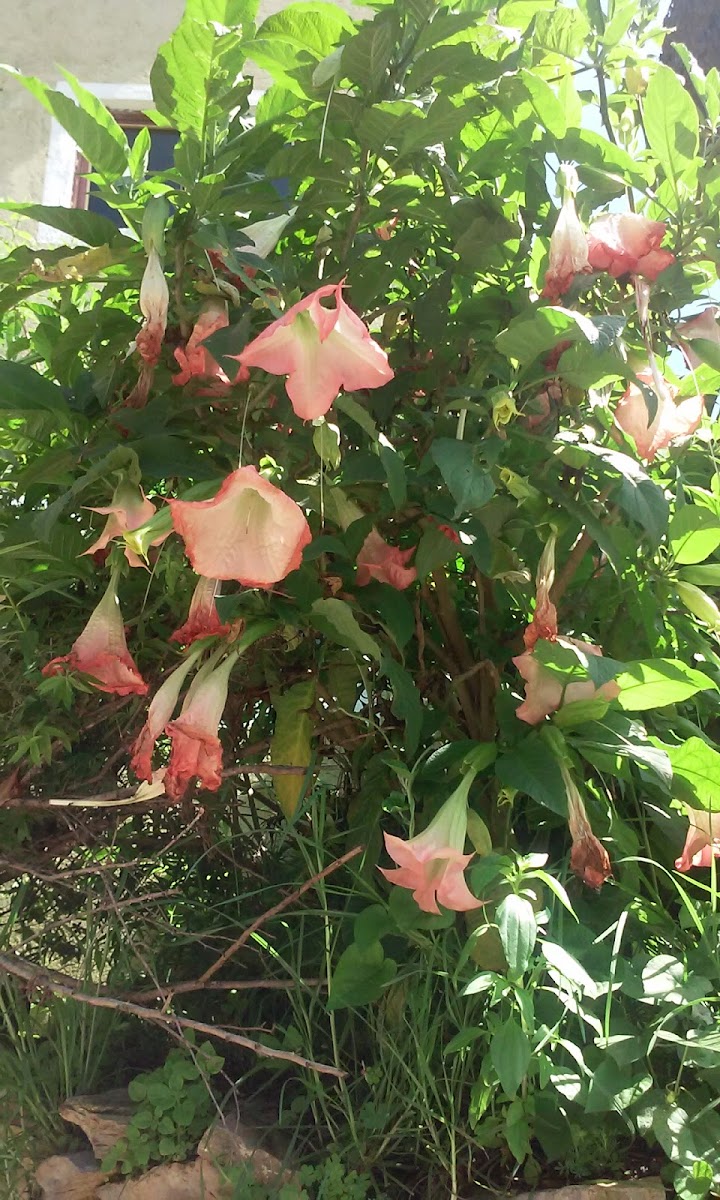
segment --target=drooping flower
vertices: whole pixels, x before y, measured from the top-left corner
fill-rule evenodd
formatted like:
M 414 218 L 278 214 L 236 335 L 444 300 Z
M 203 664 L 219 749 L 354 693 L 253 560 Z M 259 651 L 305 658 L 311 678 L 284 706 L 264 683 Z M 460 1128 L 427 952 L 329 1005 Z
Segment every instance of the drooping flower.
M 554 303 L 568 290 L 576 274 L 589 272 L 588 243 L 584 230 L 577 214 L 575 199 L 579 182 L 576 170 L 571 164 L 561 164 L 560 180 L 563 191 L 562 205 L 550 243 L 549 264 L 546 273 L 542 297 L 549 299 Z
M 217 580 L 236 580 L 248 587 L 268 587 L 278 582 L 300 566 L 303 548 L 311 541 L 311 532 L 304 514 L 295 501 L 260 475 L 254 467 L 244 467 L 233 472 L 224 481 L 215 497 L 205 501 L 169 500 L 174 527 L 185 542 L 185 548 L 194 570 L 200 575 Z
M 366 538 L 357 556 L 357 572 L 356 581 L 358 586 L 365 586 L 373 580 L 388 584 L 398 590 L 403 590 L 410 586 L 417 578 L 417 570 L 406 565 L 415 550 L 415 546 L 403 551 L 386 543 L 377 530 L 373 529 Z
M 557 611 L 550 597 L 555 571 L 555 538 L 553 534 L 546 544 L 539 563 L 536 585 L 536 605 L 533 619 L 524 632 L 525 652 L 512 660 L 525 683 L 525 699 L 516 711 L 516 717 L 530 724 L 537 724 L 566 704 L 584 700 L 603 699 L 609 701 L 616 698 L 619 693 L 619 686 L 612 679 L 598 687 L 590 680 L 576 680 L 566 684 L 539 660 L 536 654 L 537 642 L 541 640 L 552 642 L 562 649 L 569 649 L 584 655 L 602 656 L 602 649 L 592 643 L 572 638 L 558 636 Z
M 259 367 L 273 374 L 287 376 L 286 389 L 296 415 L 304 419 L 315 419 L 326 414 L 342 387 L 350 391 L 381 386 L 394 377 L 385 352 L 371 337 L 366 326 L 343 300 L 341 283 L 323 286 L 290 308 L 247 346 L 237 358 L 245 367 Z M 327 309 L 321 301 L 331 296 L 335 298 L 335 308 Z
M 109 517 L 100 536 L 83 554 L 90 555 L 105 549 L 110 541 L 140 527 L 155 514 L 155 506 L 146 497 L 142 489 L 124 477 L 119 482 L 114 492 L 111 505 L 102 507 L 89 508 L 89 511 Z M 131 567 L 141 567 L 145 565 L 141 559 L 130 546 L 126 544 L 124 554 Z M 152 544 L 157 544 L 164 539 L 160 538 Z
M 438 904 L 455 911 L 468 911 L 480 907 L 481 903 L 471 894 L 464 877 L 464 871 L 474 855 L 464 853 L 467 830 L 467 797 L 475 772 L 470 771 L 424 831 L 407 841 L 395 836 L 385 833 L 384 838 L 387 851 L 398 867 L 391 869 L 380 868 L 382 874 L 393 884 L 411 890 L 419 907 L 424 911 L 436 914 L 440 912 Z
M 146 720 L 133 746 L 130 764 L 137 777 L 151 783 L 153 779 L 152 757 L 156 741 L 166 728 L 177 705 L 182 687 L 191 669 L 196 665 L 200 651 L 192 654 L 171 673 L 155 694 L 148 709 Z
M 206 790 L 217 791 L 222 781 L 222 749 L 218 734 L 218 729 L 227 699 L 229 676 L 238 656 L 236 652 L 230 654 L 218 666 L 208 663 L 198 673 L 189 689 L 178 718 L 168 723 L 165 729 L 172 741 L 171 757 L 165 778 L 165 789 L 171 799 L 179 801 L 195 777 Z
M 173 383 L 180 386 L 194 378 L 204 381 L 204 386 L 198 389 L 198 394 L 204 396 L 225 396 L 233 385 L 249 378 L 248 369 L 240 365 L 232 380 L 204 345 L 205 340 L 219 330 L 228 327 L 227 303 L 217 296 L 204 301 L 201 312 L 185 347 L 178 347 L 173 354 L 181 369 L 179 373 L 173 376 Z
M 217 609 L 216 598 L 219 580 L 212 578 L 200 577 L 194 591 L 190 604 L 188 616 L 184 624 L 170 635 L 170 641 L 175 641 L 188 646 L 197 639 L 213 636 L 224 636 L 230 631 L 230 625 L 221 623 Z
M 525 699 L 516 711 L 516 717 L 530 724 L 537 724 L 559 709 L 570 703 L 598 699 L 610 701 L 616 698 L 619 693 L 617 682 L 611 680 L 598 687 L 590 680 L 577 680 L 564 685 L 535 655 L 533 651 L 527 651 L 512 660 L 525 682 Z M 585 655 L 602 656 L 602 649 L 594 644 L 573 638 L 557 637 L 550 639 L 561 648 L 575 650 Z
M 710 306 L 701 313 L 678 325 L 675 332 L 681 341 L 690 368 L 696 369 L 701 365 L 702 361 L 689 345 L 684 344 L 695 339 L 700 339 L 720 345 L 720 327 L 717 320 L 720 310 L 717 306 Z
M 615 279 L 625 274 L 640 275 L 653 282 L 661 272 L 675 261 L 675 257 L 669 250 L 660 248 L 666 232 L 666 223 L 651 220 L 641 215 L 633 213 L 607 214 L 593 222 L 588 230 L 587 241 L 588 259 L 592 270 L 609 272 Z
M 144 362 L 150 366 L 157 365 L 166 328 L 169 299 L 169 291 L 160 256 L 155 246 L 151 244 L 148 254 L 148 259 L 141 283 L 139 303 L 141 311 L 145 319 L 143 325 L 136 338 L 136 347 Z
M 524 632 L 524 643 L 527 650 L 531 650 L 539 638 L 554 640 L 558 633 L 557 610 L 551 599 L 551 592 L 555 576 L 555 548 L 556 538 L 554 532 L 547 540 L 539 562 L 536 578 L 536 602 L 532 620 Z
M 116 588 L 117 576 L 113 575 L 105 594 L 91 615 L 84 629 L 75 642 L 67 655 L 55 658 L 43 668 L 43 675 L 48 676 L 60 673 L 65 663 L 70 669 L 90 676 L 98 690 L 123 696 L 132 694 L 145 695 L 148 689 L 128 651 Z
M 674 399 L 679 390 L 662 378 L 656 368 L 637 372 L 638 379 L 658 396 L 655 416 L 650 420 L 647 402 L 643 390 L 631 382 L 615 410 L 615 421 L 622 431 L 632 437 L 640 457 L 649 463 L 654 460 L 658 451 L 666 448 L 677 438 L 695 433 L 701 423 L 705 411 L 703 395 L 692 396 L 676 404 Z
M 686 805 L 689 826 L 681 856 L 674 862 L 677 871 L 686 872 L 695 867 L 710 867 L 714 858 L 720 858 L 720 812 L 712 812 L 691 809 Z
M 561 770 L 566 787 L 568 810 L 568 825 L 572 840 L 570 867 L 574 874 L 592 889 L 599 890 L 605 881 L 612 876 L 612 868 L 608 852 L 593 832 L 589 822 L 582 797 L 567 768 L 562 763 Z

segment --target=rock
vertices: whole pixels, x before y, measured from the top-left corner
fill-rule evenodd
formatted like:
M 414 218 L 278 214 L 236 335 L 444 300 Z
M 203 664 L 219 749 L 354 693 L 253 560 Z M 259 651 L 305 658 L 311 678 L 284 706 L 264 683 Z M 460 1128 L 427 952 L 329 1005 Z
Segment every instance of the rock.
M 35 1179 L 42 1191 L 43 1200 L 95 1200 L 97 1189 L 108 1180 L 108 1175 L 99 1170 L 94 1156 L 90 1151 L 76 1154 L 53 1156 L 40 1163 L 35 1172 Z
M 109 1183 L 100 1187 L 95 1194 L 98 1200 L 220 1200 L 221 1191 L 218 1173 L 209 1164 L 203 1165 L 198 1158 L 189 1163 L 165 1163 L 152 1169 L 139 1178 Z
M 109 1149 L 124 1136 L 135 1107 L 130 1100 L 126 1089 L 115 1089 L 95 1096 L 78 1096 L 67 1099 L 58 1110 L 63 1119 L 81 1128 L 90 1142 L 96 1158 L 101 1161 Z
M 283 1166 L 282 1161 L 262 1144 L 265 1130 L 254 1127 L 236 1118 L 229 1117 L 211 1127 L 203 1137 L 198 1147 L 198 1157 L 201 1161 L 221 1167 L 247 1165 L 254 1179 L 263 1184 L 275 1184 L 278 1188 L 293 1181 L 294 1176 L 292 1171 Z
M 555 1189 L 540 1190 L 530 1193 L 524 1193 L 514 1196 L 512 1200 L 666 1200 L 666 1188 L 659 1177 L 649 1177 L 645 1179 L 613 1181 L 598 1181 L 578 1184 Z

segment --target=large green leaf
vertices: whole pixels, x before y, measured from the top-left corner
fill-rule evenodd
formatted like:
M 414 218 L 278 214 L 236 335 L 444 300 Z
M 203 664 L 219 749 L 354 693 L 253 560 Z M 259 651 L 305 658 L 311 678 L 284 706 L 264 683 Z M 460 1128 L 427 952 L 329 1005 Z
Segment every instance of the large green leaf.
M 341 954 L 332 977 L 327 1005 L 330 1011 L 367 1005 L 380 998 L 383 991 L 394 978 L 397 972 L 397 965 L 393 959 L 386 958 L 380 940 L 366 944 L 353 943 Z
M 380 648 L 376 640 L 361 628 L 349 604 L 345 601 L 334 598 L 325 598 L 314 601 L 311 610 L 311 618 L 313 623 L 321 632 L 325 632 L 333 641 L 342 646 L 358 652 L 363 655 L 379 660 L 381 656 Z
M 655 659 L 626 664 L 625 669 L 616 676 L 620 691 L 618 702 L 625 711 L 640 711 L 682 702 L 702 690 L 715 689 L 715 685 L 709 677 L 677 660 L 667 659 Z
M 673 774 L 673 794 L 693 808 L 716 812 L 720 812 L 720 753 L 700 737 L 691 737 L 677 747 L 659 742 L 655 744 L 666 753 L 672 766 Z
M 531 1049 L 528 1037 L 516 1019 L 512 1015 L 494 1033 L 490 1042 L 490 1057 L 503 1089 L 508 1097 L 515 1095 L 529 1067 L 531 1056 Z
M 96 247 L 121 243 L 125 243 L 130 253 L 132 245 L 128 238 L 123 236 L 116 225 L 106 217 L 86 210 L 22 202 L 0 201 L 0 208 L 20 214 L 29 219 L 37 221 L 59 230 L 88 246 Z
M 302 87 L 292 73 L 300 61 L 317 62 L 326 58 L 347 33 L 355 34 L 355 26 L 350 17 L 337 5 L 316 0 L 301 0 L 268 17 L 258 29 L 256 37 L 247 47 L 248 54 L 254 62 L 269 72 L 273 79 L 300 97 L 305 95 Z
M 381 661 L 381 669 L 387 676 L 393 690 L 392 713 L 405 722 L 405 746 L 409 755 L 414 755 L 418 746 L 422 724 L 423 708 L 420 693 L 409 671 L 385 654 Z
M 511 321 L 507 329 L 503 330 L 495 339 L 496 346 L 506 357 L 515 359 L 522 364 L 530 363 L 541 354 L 555 347 L 559 342 L 584 338 L 591 343 L 599 342 L 600 332 L 590 319 L 565 308 L 542 306 L 522 314 Z
M 711 555 L 720 545 L 720 518 L 710 509 L 695 505 L 685 505 L 674 514 L 668 529 L 668 540 L 675 562 L 680 565 L 688 565 L 701 563 Z
M 111 182 L 123 175 L 127 168 L 129 148 L 125 134 L 108 109 L 67 71 L 63 72 L 71 86 L 77 102 L 33 76 L 23 75 L 11 68 L 5 67 L 37 98 L 71 136 L 95 171 Z
M 530 796 L 545 807 L 563 816 L 567 814 L 566 791 L 557 758 L 550 745 L 540 733 L 532 731 L 524 741 L 496 761 L 496 773 L 499 781 L 504 786 Z
M 215 74 L 225 58 L 232 58 L 236 63 L 242 41 L 236 33 L 219 33 L 212 23 L 195 19 L 187 13 L 168 41 L 160 49 L 150 73 L 153 96 L 158 112 L 180 132 L 193 134 L 203 146 L 211 111 L 211 99 Z
M 496 919 L 503 948 L 510 972 L 514 975 L 521 975 L 527 967 L 534 947 L 537 935 L 537 925 L 535 913 L 531 903 L 527 898 L 511 893 L 503 899 L 497 909 Z
M 342 74 L 372 93 L 377 93 L 386 76 L 398 35 L 396 16 L 391 10 L 377 15 L 373 21 L 364 23 L 359 32 L 346 43 L 342 52 Z
M 648 85 L 643 106 L 643 124 L 651 150 L 656 155 L 672 184 L 676 195 L 680 195 L 679 186 L 682 181 L 689 187 L 694 174 L 699 142 L 699 120 L 697 108 L 689 92 L 677 74 L 668 66 L 658 65 Z
M 487 503 L 494 493 L 494 485 L 491 475 L 481 461 L 481 449 L 469 443 L 450 438 L 437 438 L 433 443 L 430 453 L 439 469 L 445 483 L 456 504 L 455 516 L 475 511 Z
M 204 22 L 215 22 L 226 28 L 244 27 L 254 22 L 257 12 L 258 0 L 186 0 L 185 7 L 185 17 Z
M 272 697 L 276 715 L 274 732 L 270 745 L 270 756 L 272 764 L 308 768 L 312 758 L 312 740 L 313 724 L 308 711 L 313 705 L 315 697 L 315 680 L 308 680 L 293 685 L 283 695 Z M 293 817 L 304 788 L 304 777 L 300 775 L 274 775 L 273 780 L 274 790 L 284 814 L 289 819 Z
M 29 414 L 44 410 L 65 418 L 69 415 L 65 397 L 60 387 L 29 366 L 17 362 L 0 361 L 0 410 L 20 414 Z
M 620 506 L 626 514 L 645 529 L 654 545 L 659 543 L 668 526 L 669 505 L 663 489 L 654 482 L 634 459 L 616 450 L 585 444 L 581 448 L 588 453 L 597 456 L 612 472 L 621 475 L 621 484 L 617 499 Z

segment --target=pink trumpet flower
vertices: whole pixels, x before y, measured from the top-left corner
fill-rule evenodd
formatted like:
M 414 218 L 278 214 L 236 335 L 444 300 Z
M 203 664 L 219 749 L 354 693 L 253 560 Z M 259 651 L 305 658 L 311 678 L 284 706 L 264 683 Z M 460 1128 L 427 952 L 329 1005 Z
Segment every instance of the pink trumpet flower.
M 222 749 L 218 734 L 218 728 L 226 704 L 230 673 L 237 659 L 237 653 L 231 653 L 218 667 L 208 663 L 198 673 L 189 689 L 178 718 L 167 723 L 166 730 L 172 741 L 172 751 L 165 779 L 165 789 L 171 799 L 179 802 L 193 778 L 197 778 L 201 786 L 211 791 L 218 791 L 222 780 Z
M 675 332 L 680 339 L 689 365 L 693 369 L 697 369 L 703 362 L 687 343 L 696 339 L 700 339 L 720 345 L 720 327 L 717 320 L 720 310 L 717 306 L 711 306 L 696 316 L 678 325 Z
M 689 827 L 681 855 L 675 862 L 676 869 L 681 872 L 687 872 L 694 867 L 710 867 L 714 858 L 720 858 L 720 812 L 712 812 L 691 809 L 686 805 Z
M 89 511 L 109 517 L 100 536 L 83 554 L 89 555 L 105 549 L 110 541 L 138 528 L 147 522 L 155 514 L 155 506 L 146 497 L 142 489 L 127 479 L 121 479 L 115 490 L 110 506 L 90 508 Z M 144 567 L 145 563 L 130 546 L 126 545 L 124 554 L 131 567 Z M 157 545 L 165 538 L 160 537 L 152 544 Z
M 200 577 L 194 591 L 191 601 L 188 616 L 184 624 L 171 635 L 170 640 L 185 645 L 189 645 L 198 639 L 213 636 L 225 636 L 230 630 L 230 625 L 221 623 L 217 610 L 216 599 L 218 579 Z
M 233 385 L 248 379 L 249 375 L 248 369 L 240 366 L 232 380 L 203 343 L 214 333 L 228 326 L 227 302 L 217 297 L 206 300 L 185 348 L 178 347 L 173 354 L 181 369 L 179 373 L 173 376 L 173 384 L 184 385 L 194 378 L 205 382 L 205 386 L 198 389 L 198 395 L 224 397 Z
M 148 709 L 146 720 L 133 746 L 130 764 L 137 777 L 148 782 L 153 782 L 152 758 L 156 741 L 165 730 L 177 705 L 182 687 L 190 671 L 196 664 L 200 654 L 199 650 L 192 654 L 173 671 L 157 691 Z
M 132 694 L 145 695 L 148 689 L 128 651 L 116 588 L 117 576 L 113 576 L 104 596 L 91 615 L 84 629 L 75 642 L 67 655 L 53 659 L 43 668 L 42 675 L 50 676 L 60 673 L 65 663 L 72 670 L 82 673 L 90 677 L 98 691 L 124 696 Z
M 247 346 L 237 358 L 244 367 L 259 367 L 273 374 L 287 376 L 286 389 L 296 415 L 303 419 L 315 419 L 326 414 L 342 387 L 347 391 L 380 387 L 394 377 L 385 352 L 372 338 L 363 322 L 343 300 L 341 283 L 325 285 L 291 307 Z M 322 304 L 322 300 L 334 296 L 335 308 L 329 309 Z
M 516 711 L 516 717 L 530 724 L 537 724 L 566 704 L 582 700 L 603 699 L 609 701 L 616 698 L 619 693 L 619 686 L 612 680 L 597 688 L 591 680 L 577 680 L 566 685 L 535 656 L 535 647 L 539 640 L 554 642 L 562 648 L 574 649 L 586 655 L 602 656 L 601 648 L 589 642 L 558 636 L 557 611 L 550 597 L 555 571 L 555 539 L 553 534 L 548 541 L 541 557 L 537 577 L 535 614 L 524 634 L 526 651 L 512 660 L 525 682 L 525 699 Z
M 386 543 L 377 530 L 373 529 L 366 538 L 357 556 L 357 586 L 365 586 L 373 580 L 388 584 L 398 590 L 403 590 L 410 586 L 417 578 L 416 568 L 405 566 L 415 551 L 415 546 L 403 551 Z
M 664 381 L 654 363 L 649 369 L 638 372 L 638 378 L 657 395 L 656 412 L 651 422 L 645 396 L 640 387 L 631 382 L 615 410 L 615 421 L 622 431 L 632 437 L 640 457 L 649 463 L 654 460 L 658 451 L 666 448 L 677 438 L 690 435 L 696 431 L 701 423 L 705 411 L 703 395 L 692 396 L 676 404 L 675 399 L 678 389 Z
M 666 225 L 635 213 L 607 214 L 593 222 L 588 231 L 588 259 L 592 270 L 609 272 L 615 279 L 626 274 L 640 275 L 653 282 L 661 272 L 675 261 L 675 257 L 669 250 L 660 248 L 666 232 Z
M 169 299 L 169 291 L 161 260 L 157 250 L 153 244 L 148 253 L 148 260 L 141 283 L 140 294 L 140 307 L 145 319 L 143 325 L 136 338 L 137 349 L 145 363 L 149 366 L 157 365 L 166 328 Z
M 393 884 L 411 890 L 418 905 L 423 911 L 439 914 L 438 903 L 453 911 L 468 911 L 481 907 L 481 902 L 471 894 L 464 877 L 464 871 L 474 855 L 464 853 L 467 830 L 467 797 L 475 772 L 470 771 L 424 831 L 407 841 L 386 833 L 384 837 L 387 852 L 398 867 L 391 869 L 380 868 L 382 874 Z
M 575 197 L 579 182 L 575 168 L 568 164 L 562 164 L 563 172 L 562 180 L 564 196 L 560 213 L 551 239 L 549 261 L 542 296 L 555 303 L 570 287 L 576 274 L 590 272 L 587 239 L 576 210 Z
M 202 576 L 217 580 L 236 580 L 248 587 L 271 587 L 300 566 L 303 548 L 311 541 L 311 532 L 305 516 L 295 501 L 260 475 L 252 466 L 236 470 L 227 477 L 213 499 L 204 501 L 169 500 L 174 528 L 184 540 L 187 554 L 195 571 Z

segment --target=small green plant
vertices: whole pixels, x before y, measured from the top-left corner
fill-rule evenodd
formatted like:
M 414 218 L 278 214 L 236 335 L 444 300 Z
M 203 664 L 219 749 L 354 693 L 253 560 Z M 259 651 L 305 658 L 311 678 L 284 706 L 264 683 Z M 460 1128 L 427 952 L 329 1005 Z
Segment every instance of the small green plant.
M 191 1042 L 188 1048 L 171 1051 L 162 1067 L 134 1078 L 128 1088 L 130 1099 L 138 1106 L 128 1126 L 126 1134 L 105 1155 L 101 1166 L 104 1171 L 120 1170 L 126 1176 L 161 1160 L 183 1160 L 195 1146 L 207 1127 L 213 1113 L 213 1099 L 207 1080 L 223 1068 L 224 1059 L 216 1054 L 210 1042 L 204 1042 L 196 1049 Z
M 227 1180 L 233 1185 L 232 1200 L 386 1200 L 385 1196 L 376 1190 L 371 1176 L 367 1173 L 359 1173 L 354 1169 L 348 1170 L 339 1154 L 333 1153 L 317 1164 L 306 1164 L 301 1167 L 295 1180 L 285 1183 L 278 1189 L 276 1184 L 259 1182 L 252 1177 L 252 1169 L 250 1165 L 230 1169 Z

